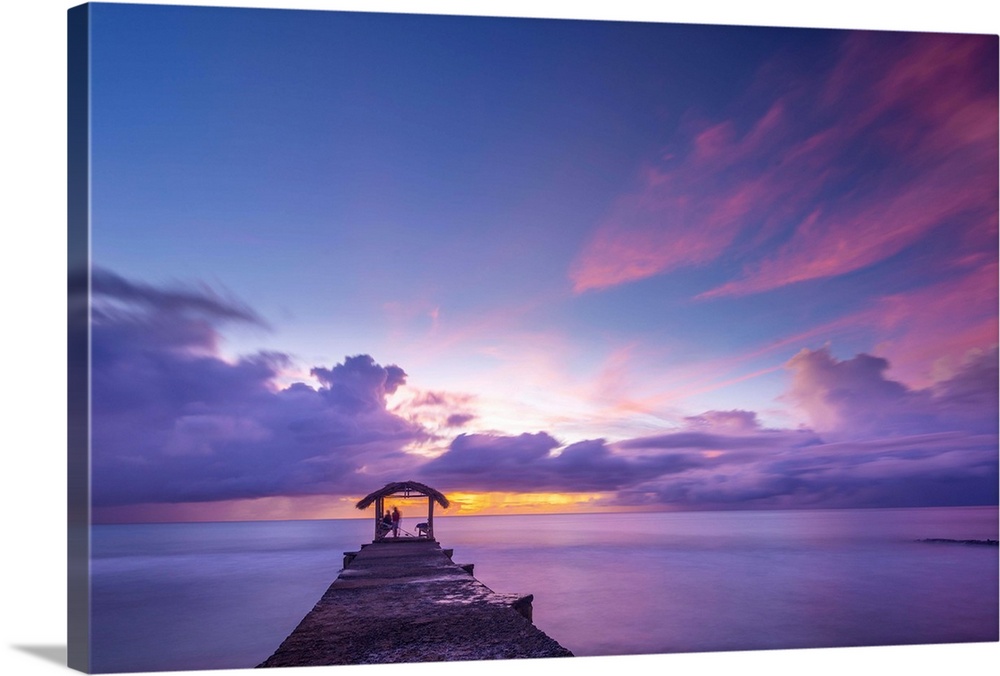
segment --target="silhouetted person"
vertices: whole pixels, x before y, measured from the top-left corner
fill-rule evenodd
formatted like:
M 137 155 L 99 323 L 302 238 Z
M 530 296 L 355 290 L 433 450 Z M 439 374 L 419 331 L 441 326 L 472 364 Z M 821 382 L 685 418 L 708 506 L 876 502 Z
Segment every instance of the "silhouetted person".
M 393 529 L 393 520 L 388 509 L 387 509 L 381 521 L 380 532 L 380 536 L 383 537 L 388 534 L 389 531 Z
M 394 537 L 398 537 L 398 531 L 400 526 L 401 514 L 398 507 L 393 507 L 391 518 L 392 529 Z

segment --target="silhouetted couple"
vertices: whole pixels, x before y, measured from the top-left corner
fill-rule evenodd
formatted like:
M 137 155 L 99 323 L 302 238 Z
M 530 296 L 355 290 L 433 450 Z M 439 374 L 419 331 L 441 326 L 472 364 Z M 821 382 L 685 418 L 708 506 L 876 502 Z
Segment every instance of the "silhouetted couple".
M 391 531 L 394 537 L 398 537 L 398 533 L 400 525 L 401 513 L 398 507 L 393 507 L 392 511 L 386 510 L 386 511 L 382 519 L 382 524 L 383 538 Z

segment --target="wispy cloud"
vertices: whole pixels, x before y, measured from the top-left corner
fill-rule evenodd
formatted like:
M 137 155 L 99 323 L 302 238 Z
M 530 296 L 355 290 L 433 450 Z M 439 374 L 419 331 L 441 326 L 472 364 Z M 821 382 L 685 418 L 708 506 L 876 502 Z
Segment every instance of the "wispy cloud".
M 704 265 L 722 259 L 744 261 L 742 275 L 702 294 L 703 298 L 757 293 L 798 282 L 840 275 L 881 262 L 946 226 L 952 238 L 969 238 L 979 246 L 996 238 L 997 113 L 995 79 L 996 39 L 988 36 L 852 34 L 847 38 L 837 63 L 826 74 L 805 74 L 773 95 L 772 105 L 751 124 L 737 118 L 716 123 L 695 134 L 687 147 L 643 171 L 638 190 L 619 199 L 578 256 L 569 274 L 577 293 L 623 284 L 685 267 Z

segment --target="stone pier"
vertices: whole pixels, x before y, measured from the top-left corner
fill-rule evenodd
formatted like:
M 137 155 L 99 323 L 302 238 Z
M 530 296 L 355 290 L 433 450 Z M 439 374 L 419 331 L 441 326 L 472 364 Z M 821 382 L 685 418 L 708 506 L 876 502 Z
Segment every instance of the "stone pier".
M 420 538 L 377 541 L 363 546 L 359 552 L 345 552 L 344 568 L 317 604 L 269 658 L 258 667 L 270 667 L 560 657 L 573 654 L 532 624 L 532 596 L 496 593 L 472 576 L 472 564 L 458 565 L 451 560 L 451 550 L 443 550 L 436 541 Z

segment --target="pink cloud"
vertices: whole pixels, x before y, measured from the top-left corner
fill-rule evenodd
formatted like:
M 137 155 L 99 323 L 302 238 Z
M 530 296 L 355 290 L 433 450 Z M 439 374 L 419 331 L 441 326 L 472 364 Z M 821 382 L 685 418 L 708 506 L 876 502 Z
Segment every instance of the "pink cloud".
M 862 97 L 853 117 L 855 128 L 861 128 L 875 124 L 880 116 L 901 110 L 907 114 L 906 124 L 880 125 L 878 134 L 898 145 L 948 152 L 956 147 L 979 144 L 996 136 L 995 65 L 997 44 L 996 37 L 940 34 L 924 35 L 919 39 L 886 47 L 879 44 L 879 34 L 871 32 L 856 32 L 846 41 L 838 64 L 825 83 L 821 105 L 834 106 L 839 101 L 859 94 L 857 83 L 859 79 L 871 85 L 859 91 Z M 892 64 L 887 68 L 872 58 L 873 52 L 881 48 L 887 49 L 883 58 Z
M 861 340 L 872 346 L 872 354 L 889 360 L 889 376 L 909 388 L 924 389 L 953 376 L 969 358 L 995 348 L 998 343 L 997 305 L 1000 301 L 997 261 L 988 254 L 967 257 L 958 266 L 940 270 L 947 278 L 920 287 L 874 297 L 858 309 L 736 353 L 686 366 L 679 365 L 670 369 L 669 377 L 656 382 L 656 389 L 650 390 L 650 380 L 637 377 L 642 368 L 637 360 L 649 358 L 648 350 L 640 350 L 638 344 L 616 354 L 609 362 L 599 381 L 609 413 L 654 413 L 688 399 L 782 370 L 784 362 L 804 346 L 816 346 L 831 342 L 843 344 Z
M 851 34 L 835 67 L 824 76 L 810 72 L 784 91 L 741 137 L 736 119 L 717 122 L 696 133 L 686 154 L 675 152 L 664 165 L 645 169 L 636 191 L 619 199 L 569 269 L 575 293 L 606 288 L 686 267 L 705 265 L 728 253 L 748 260 L 741 276 L 703 294 L 707 297 L 755 293 L 806 280 L 836 276 L 881 262 L 947 224 L 959 239 L 970 229 L 977 245 L 996 232 L 997 110 L 995 84 L 981 71 L 996 55 L 996 39 L 988 36 L 896 36 Z
M 854 213 L 843 213 L 826 217 L 819 211 L 809 215 L 797 229 L 794 238 L 774 255 L 747 269 L 743 277 L 701 295 L 707 297 L 756 293 L 807 280 L 835 276 L 863 268 L 888 258 L 920 240 L 949 219 L 975 207 L 985 210 L 996 198 L 996 187 L 982 182 L 966 183 L 963 175 L 950 172 L 951 167 L 946 165 L 939 171 L 931 173 L 908 187 L 905 192 L 873 196 Z M 988 213 L 972 226 L 984 230 L 990 227 Z
M 464 426 L 478 417 L 473 411 L 477 400 L 472 394 L 440 391 L 423 391 L 410 388 L 410 396 L 405 396 L 391 409 L 392 413 L 408 420 L 412 423 L 439 434 L 448 428 L 456 428 Z
M 760 428 L 756 412 L 741 410 L 730 410 L 728 411 L 708 411 L 696 416 L 685 417 L 685 424 L 694 429 L 708 429 L 719 430 L 731 433 L 750 433 Z
M 768 344 L 758 349 L 730 358 L 736 363 L 816 342 L 864 335 L 872 344 L 874 354 L 890 358 L 893 378 L 912 388 L 925 388 L 952 376 L 969 357 L 995 348 L 1000 338 L 996 312 L 1000 297 L 998 293 L 998 266 L 996 260 L 988 260 L 989 256 L 978 256 L 963 261 L 969 269 L 949 269 L 947 278 L 921 287 L 875 297 L 865 307 Z
M 840 361 L 833 357 L 827 348 L 817 350 L 804 349 L 788 362 L 788 368 L 794 373 L 787 398 L 807 414 L 814 429 L 822 432 L 864 437 L 874 432 L 875 428 L 900 433 L 896 417 L 900 408 L 909 409 L 913 404 L 905 387 L 899 383 L 886 379 L 884 375 L 889 366 L 888 360 L 863 354 L 846 361 Z M 902 421 L 903 426 L 911 420 Z
M 949 377 L 971 353 L 990 349 L 998 344 L 997 306 L 1000 299 L 998 292 L 998 269 L 996 261 L 991 261 L 954 278 L 912 291 L 885 296 L 865 315 L 879 333 L 878 352 L 893 356 L 893 373 L 912 386 L 928 386 L 934 381 Z
M 660 343 L 652 344 L 635 341 L 619 347 L 608 354 L 592 378 L 573 387 L 593 407 L 587 415 L 592 419 L 612 421 L 637 415 L 650 415 L 679 420 L 686 412 L 678 408 L 689 398 L 719 390 L 782 370 L 782 364 L 773 364 L 761 369 L 747 367 L 746 362 L 752 360 L 757 354 L 721 357 L 705 360 L 679 362 L 671 356 L 672 348 Z

